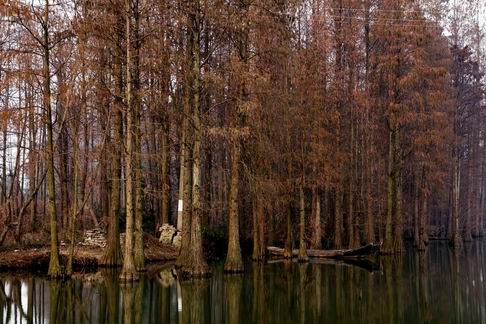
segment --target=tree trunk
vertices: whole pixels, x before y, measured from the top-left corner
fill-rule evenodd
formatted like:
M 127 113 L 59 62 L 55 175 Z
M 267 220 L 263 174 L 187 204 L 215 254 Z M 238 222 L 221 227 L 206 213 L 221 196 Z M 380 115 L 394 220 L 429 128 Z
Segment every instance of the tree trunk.
M 399 148 L 399 131 L 397 128 L 396 133 L 395 147 L 394 152 L 395 152 L 394 165 L 394 194 L 395 200 L 394 217 L 393 253 L 400 253 L 404 251 L 403 234 L 402 206 L 402 190 L 401 151 Z
M 414 204 L 413 223 L 413 241 L 414 247 L 420 250 L 420 232 L 419 234 L 420 226 L 420 217 L 419 213 L 420 203 L 420 192 L 419 179 L 418 174 L 415 174 L 414 181 L 414 193 L 413 200 Z
M 452 204 L 451 230 L 451 234 L 449 239 L 452 246 L 458 248 L 462 245 L 462 241 L 460 233 L 459 221 L 460 193 L 461 172 L 460 171 L 460 162 L 459 157 L 457 153 L 457 147 L 454 152 L 453 163 L 452 190 Z
M 186 112 L 188 112 L 189 100 L 189 95 L 186 93 L 190 90 L 186 83 L 184 98 L 184 113 L 182 125 L 182 131 L 180 143 L 180 153 L 179 160 L 180 164 L 178 197 L 177 214 L 177 218 L 176 225 L 178 230 L 183 231 L 184 196 L 185 188 L 185 180 L 186 176 L 185 172 L 187 171 L 186 166 L 186 157 L 188 153 L 187 144 L 187 135 L 188 125 Z M 188 204 L 187 200 L 185 204 Z
M 321 200 L 320 202 L 321 197 L 318 191 L 315 195 L 315 200 L 314 204 L 315 208 L 314 215 L 314 221 L 313 242 L 312 247 L 315 249 L 320 249 L 321 247 L 321 240 L 322 236 L 321 225 Z
M 107 237 L 107 245 L 104 254 L 100 263 L 105 266 L 114 267 L 122 264 L 122 257 L 119 234 L 119 222 L 122 176 L 122 164 L 123 128 L 123 102 L 122 98 L 123 92 L 123 74 L 122 59 L 123 51 L 121 51 L 123 35 L 122 31 L 123 25 L 123 17 L 121 13 L 117 13 L 117 27 L 114 60 L 115 99 L 113 106 L 113 138 L 111 144 L 111 181 L 110 206 Z
M 464 242 L 472 242 L 472 233 L 473 219 L 472 206 L 473 202 L 472 201 L 473 193 L 472 186 L 473 188 L 472 166 L 473 161 L 472 161 L 470 156 L 467 165 L 467 177 L 466 181 L 467 185 L 466 194 L 466 209 L 465 216 L 464 229 L 463 238 Z M 469 140 L 469 146 L 471 143 Z
M 298 258 L 299 262 L 304 262 L 308 261 L 308 257 L 306 253 L 305 230 L 305 201 L 303 185 L 301 183 L 299 190 L 299 225 L 299 253 Z
M 394 203 L 395 199 L 394 190 L 395 186 L 394 181 L 395 181 L 394 172 L 394 152 L 395 146 L 394 144 L 396 135 L 394 130 L 390 130 L 389 139 L 388 165 L 387 186 L 387 210 L 385 224 L 385 234 L 383 246 L 381 253 L 388 254 L 393 252 L 392 224 L 392 220 L 394 212 Z
M 342 203 L 342 196 L 341 185 L 342 184 L 338 183 L 335 190 L 335 223 L 334 244 L 334 248 L 336 249 L 340 249 L 343 247 L 342 242 L 341 236 L 342 226 L 342 209 L 341 211 Z
M 241 253 L 239 233 L 238 201 L 238 192 L 239 170 L 238 172 L 240 157 L 240 148 L 239 143 L 233 143 L 231 150 L 231 178 L 230 182 L 229 205 L 228 239 L 228 248 L 226 260 L 224 267 L 225 272 L 243 272 L 243 263 Z
M 263 261 L 265 254 L 264 232 L 263 223 L 263 205 L 261 200 L 258 196 L 260 191 L 259 185 L 257 185 L 254 193 L 253 214 L 253 246 L 252 261 Z
M 181 245 L 180 254 L 176 262 L 176 266 L 181 267 L 190 262 L 191 254 L 191 207 L 192 193 L 191 189 L 192 185 L 192 179 L 190 171 L 192 166 L 191 160 L 189 158 L 185 158 L 183 168 L 181 169 L 181 173 L 183 176 L 183 187 L 182 198 L 179 202 L 178 210 L 182 209 L 180 220 L 182 222 L 181 239 L 182 237 Z M 188 147 L 189 143 L 188 133 L 186 131 L 185 141 L 182 145 Z M 185 202 L 183 206 L 181 205 L 181 201 Z M 185 153 L 190 153 L 187 149 Z
M 134 173 L 134 123 L 133 119 L 135 113 L 132 100 L 132 89 L 133 85 L 132 74 L 132 67 L 133 63 L 131 53 L 131 17 L 132 13 L 131 6 L 131 0 L 126 0 L 126 63 L 127 74 L 126 83 L 126 140 L 125 149 L 126 153 L 125 160 L 125 175 L 126 181 L 125 188 L 126 220 L 125 243 L 125 248 L 122 271 L 120 275 L 120 280 L 125 281 L 135 281 L 139 280 L 134 261 L 134 198 L 134 187 L 133 183 Z
M 191 263 L 183 265 L 182 271 L 186 276 L 199 277 L 205 276 L 210 274 L 209 268 L 204 258 L 202 247 L 202 240 L 201 217 L 202 213 L 201 198 L 201 158 L 202 126 L 200 112 L 201 78 L 200 71 L 201 66 L 200 57 L 200 43 L 201 31 L 200 2 L 197 0 L 193 5 L 193 11 L 189 15 L 193 35 L 192 68 L 194 86 L 192 105 L 194 135 L 192 151 L 192 204 L 191 227 L 190 243 L 191 255 Z
M 133 129 L 134 141 L 134 153 L 133 157 L 135 198 L 135 210 L 134 214 L 135 220 L 134 251 L 134 260 L 136 269 L 139 271 L 145 270 L 145 260 L 143 240 L 143 229 L 142 225 L 143 221 L 142 182 L 142 169 L 141 156 L 142 152 L 141 145 L 141 104 L 140 91 L 141 87 L 140 82 L 140 51 L 141 43 L 139 35 L 139 15 L 138 0 L 135 0 L 133 8 L 133 56 L 133 103 L 134 119 L 133 121 L 134 125 Z
M 373 213 L 372 192 L 372 178 L 370 162 L 367 159 L 366 164 L 367 173 L 366 180 L 366 191 L 365 196 L 366 194 L 366 232 L 365 236 L 366 236 L 367 243 L 375 242 L 376 238 L 375 227 L 375 221 Z
M 190 67 L 193 44 L 193 33 L 188 31 L 185 55 L 186 55 L 186 68 L 184 71 L 184 87 L 183 110 L 180 162 L 178 211 L 177 216 L 177 227 L 181 232 L 182 237 L 180 254 L 176 262 L 176 267 L 183 267 L 191 261 L 191 234 L 192 188 L 192 176 L 191 172 L 192 164 L 189 154 L 192 147 L 192 128 L 189 128 L 189 120 L 191 113 L 191 109 L 190 105 L 192 93 L 193 77 Z
M 355 135 L 354 122 L 354 115 L 352 111 L 350 112 L 351 124 L 351 129 L 350 146 L 349 148 L 350 152 L 349 156 L 350 156 L 348 172 L 348 180 L 347 207 L 347 225 L 348 247 L 351 248 L 357 247 L 358 243 L 356 240 L 355 233 L 356 227 L 355 229 L 356 221 L 354 215 L 354 190 L 355 182 L 354 171 L 355 158 L 354 149 Z
M 287 209 L 286 210 L 286 237 L 285 250 L 284 257 L 287 258 L 292 258 L 293 242 L 292 223 L 291 219 L 292 213 L 292 206 L 290 202 L 289 201 Z
M 419 244 L 418 248 L 421 252 L 425 250 L 425 246 L 428 242 L 428 238 L 426 229 L 427 221 L 427 197 L 425 189 L 425 171 L 423 175 L 422 186 L 421 195 L 422 207 L 419 214 Z
M 355 232 L 354 234 L 355 228 L 354 209 L 353 202 L 354 204 L 353 197 L 353 190 L 354 192 L 353 185 L 353 180 L 351 176 L 349 179 L 347 199 L 347 210 L 346 214 L 347 218 L 346 224 L 347 226 L 348 246 L 349 248 L 353 248 L 357 246 L 358 245 L 355 239 Z
M 484 219 L 486 208 L 486 192 L 485 194 L 486 178 L 485 166 L 486 160 L 486 149 L 483 147 L 481 147 L 482 152 L 481 153 L 481 174 L 479 184 L 480 188 L 479 189 L 479 196 L 480 202 L 478 215 L 479 219 L 479 236 L 483 237 L 484 233 Z
M 164 114 L 162 129 L 160 135 L 161 154 L 160 161 L 160 186 L 162 191 L 161 196 L 160 204 L 161 222 L 163 224 L 169 223 L 169 194 L 170 190 L 169 179 L 169 154 L 168 131 L 168 127 L 166 117 Z
M 72 200 L 73 204 L 71 208 L 71 214 L 69 228 L 70 245 L 69 250 L 68 260 L 66 268 L 66 271 L 69 276 L 71 276 L 73 272 L 73 260 L 74 256 L 75 236 L 76 217 L 78 210 L 78 149 L 77 135 L 78 136 L 77 130 L 75 127 L 73 137 L 73 171 L 74 175 L 73 187 L 73 198 Z
M 365 124 L 368 130 L 367 134 L 365 134 L 365 155 L 364 159 L 365 177 L 366 185 L 365 183 L 366 207 L 366 217 L 365 236 L 368 243 L 374 242 L 376 238 L 373 210 L 372 205 L 372 169 L 369 157 L 372 151 L 372 137 L 370 129 L 371 125 L 369 104 L 366 111 L 366 122 Z M 364 1 L 365 9 L 364 34 L 365 52 L 365 80 L 367 93 L 369 93 L 370 83 L 370 56 L 371 52 L 370 35 L 370 9 L 371 5 L 370 0 Z
M 58 278 L 62 276 L 59 260 L 59 250 L 57 228 L 57 218 L 56 197 L 55 180 L 54 157 L 53 132 L 51 102 L 51 89 L 50 64 L 50 55 L 49 28 L 49 1 L 45 0 L 45 5 L 43 33 L 43 80 L 44 84 L 43 95 L 43 102 L 46 114 L 46 122 L 45 122 L 47 137 L 47 180 L 48 202 L 48 210 L 50 222 L 50 259 L 48 273 L 49 278 Z
M 31 90 L 29 93 L 29 122 L 30 136 L 29 143 L 30 147 L 29 154 L 29 190 L 32 196 L 37 185 L 38 162 L 37 145 L 37 126 L 35 122 L 35 108 L 33 100 L 34 95 Z M 30 220 L 31 232 L 35 232 L 36 228 L 37 199 L 37 192 L 32 201 L 30 212 Z

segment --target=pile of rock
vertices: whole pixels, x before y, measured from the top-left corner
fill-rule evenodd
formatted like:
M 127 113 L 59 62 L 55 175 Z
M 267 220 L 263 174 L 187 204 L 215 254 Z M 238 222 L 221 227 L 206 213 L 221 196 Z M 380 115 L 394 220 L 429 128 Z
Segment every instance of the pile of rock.
M 106 246 L 106 231 L 103 229 L 99 228 L 95 228 L 95 229 L 86 230 L 83 235 L 83 239 L 79 244 L 84 246 L 105 248 Z
M 164 224 L 159 228 L 160 236 L 159 241 L 163 243 L 163 244 L 172 245 L 176 247 L 176 248 L 180 248 L 181 244 L 181 234 L 179 230 L 178 230 L 173 226 L 169 224 Z

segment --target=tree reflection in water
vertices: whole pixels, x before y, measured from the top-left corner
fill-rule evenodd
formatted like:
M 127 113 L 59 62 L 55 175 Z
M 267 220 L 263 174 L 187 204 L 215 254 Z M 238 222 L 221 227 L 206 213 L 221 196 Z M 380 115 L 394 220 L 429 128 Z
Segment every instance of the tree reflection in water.
M 386 256 L 374 260 L 375 264 L 324 260 L 301 264 L 289 261 L 266 264 L 246 263 L 246 273 L 225 275 L 222 270 L 222 265 L 214 265 L 213 278 L 199 280 L 177 281 L 174 269 L 169 268 L 145 273 L 139 282 L 128 285 L 120 285 L 116 271 L 106 270 L 90 274 L 79 274 L 71 281 L 49 281 L 42 277 L 17 273 L 0 273 L 0 323 L 198 323 L 310 323 L 319 322 L 342 323 L 369 323 L 486 322 L 486 285 L 484 278 L 486 267 L 486 243 L 476 242 L 459 251 L 450 250 L 446 244 L 431 243 L 427 251 L 423 253 L 408 252 L 400 256 Z

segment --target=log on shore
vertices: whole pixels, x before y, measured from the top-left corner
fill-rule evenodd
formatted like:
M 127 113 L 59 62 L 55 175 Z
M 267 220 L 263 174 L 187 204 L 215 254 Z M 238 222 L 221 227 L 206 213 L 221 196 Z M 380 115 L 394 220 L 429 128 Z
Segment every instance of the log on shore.
M 374 254 L 379 252 L 380 245 L 376 244 L 370 244 L 354 249 L 327 250 L 322 250 L 308 249 L 307 252 L 308 257 L 317 258 L 357 258 L 365 256 Z M 275 256 L 284 256 L 284 249 L 276 247 L 270 246 L 267 249 L 268 254 Z M 292 252 L 293 256 L 298 256 L 299 250 L 295 248 Z

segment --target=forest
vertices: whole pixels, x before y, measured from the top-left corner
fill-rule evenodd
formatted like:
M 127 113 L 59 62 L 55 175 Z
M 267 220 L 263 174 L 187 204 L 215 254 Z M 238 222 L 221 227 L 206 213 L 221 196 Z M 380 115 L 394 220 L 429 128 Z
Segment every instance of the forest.
M 135 281 L 145 266 L 143 233 L 156 234 L 163 224 L 171 224 L 181 231 L 182 243 L 176 264 L 188 278 L 210 275 L 210 249 L 223 249 L 226 272 L 242 272 L 246 255 L 257 262 L 265 259 L 267 246 L 283 246 L 289 259 L 296 246 L 299 261 L 307 261 L 307 249 L 355 248 L 371 242 L 381 244 L 380 254 L 403 254 L 406 243 L 423 252 L 432 239 L 446 240 L 456 249 L 484 235 L 486 226 L 486 134 L 484 14 L 481 0 L 450 1 L 426 0 L 48 0 L 40 1 L 0 0 L 0 247 L 42 244 L 50 246 L 48 276 L 56 279 L 72 273 L 74 247 L 85 229 L 106 228 L 107 242 L 101 265 L 121 268 L 120 280 Z M 66 260 L 60 256 L 60 246 L 66 243 L 70 252 Z

